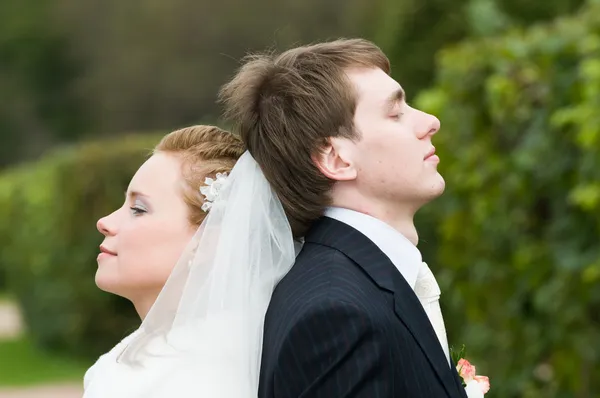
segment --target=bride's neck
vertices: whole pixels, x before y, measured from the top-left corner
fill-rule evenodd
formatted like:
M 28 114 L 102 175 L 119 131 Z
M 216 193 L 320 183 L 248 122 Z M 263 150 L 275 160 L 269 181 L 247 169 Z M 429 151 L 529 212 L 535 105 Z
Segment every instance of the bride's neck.
M 137 313 L 142 321 L 144 320 L 155 301 L 157 297 L 153 296 L 153 297 L 138 298 L 134 300 L 131 300 Z

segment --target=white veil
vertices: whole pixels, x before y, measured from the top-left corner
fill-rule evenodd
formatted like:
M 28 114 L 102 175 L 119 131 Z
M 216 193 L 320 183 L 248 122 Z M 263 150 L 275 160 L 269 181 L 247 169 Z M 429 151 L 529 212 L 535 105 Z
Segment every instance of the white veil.
M 165 389 L 165 396 L 224 397 L 228 398 L 257 397 L 262 345 L 264 316 L 274 287 L 292 266 L 295 258 L 295 249 L 291 229 L 280 202 L 266 180 L 259 166 L 247 151 L 238 161 L 222 187 L 207 216 L 173 270 L 167 282 L 134 338 L 119 358 L 119 362 L 144 367 L 148 358 L 164 358 L 169 365 L 168 374 L 161 374 L 151 396 L 163 397 L 157 389 Z

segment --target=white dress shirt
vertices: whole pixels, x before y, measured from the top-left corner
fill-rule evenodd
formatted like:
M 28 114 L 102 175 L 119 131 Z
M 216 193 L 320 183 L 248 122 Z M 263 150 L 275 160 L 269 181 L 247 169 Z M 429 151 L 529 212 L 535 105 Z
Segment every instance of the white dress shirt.
M 369 239 L 387 256 L 400 272 L 411 287 L 414 290 L 422 260 L 422 255 L 416 246 L 403 235 L 391 226 L 380 220 L 366 214 L 351 210 L 337 207 L 328 207 L 325 212 L 326 217 L 333 218 L 350 226 L 362 233 Z

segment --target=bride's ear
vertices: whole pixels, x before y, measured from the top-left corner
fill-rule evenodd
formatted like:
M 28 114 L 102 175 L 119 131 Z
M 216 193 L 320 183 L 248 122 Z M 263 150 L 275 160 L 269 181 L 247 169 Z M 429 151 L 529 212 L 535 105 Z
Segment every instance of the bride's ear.
M 357 175 L 357 171 L 353 159 L 353 154 L 355 149 L 353 144 L 350 140 L 342 138 L 329 138 L 327 144 L 319 153 L 312 156 L 312 159 L 319 170 L 327 177 L 336 181 L 347 181 L 356 179 Z

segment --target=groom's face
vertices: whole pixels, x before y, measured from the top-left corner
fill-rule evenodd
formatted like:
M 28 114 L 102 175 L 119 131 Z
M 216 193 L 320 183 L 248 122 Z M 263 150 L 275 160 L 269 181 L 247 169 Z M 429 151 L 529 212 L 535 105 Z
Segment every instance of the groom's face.
M 411 107 L 407 103 L 401 85 L 380 69 L 358 69 L 347 72 L 356 89 L 358 98 L 354 121 L 356 128 L 362 137 L 355 144 L 351 153 L 352 159 L 357 170 L 356 185 L 363 196 L 382 203 L 406 205 L 415 211 L 421 206 L 443 192 L 444 188 L 444 180 L 437 170 L 439 158 L 431 153 L 435 150 L 431 140 L 440 128 L 440 122 L 436 117 Z

